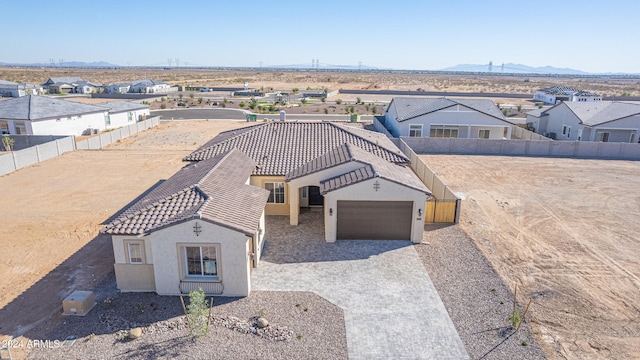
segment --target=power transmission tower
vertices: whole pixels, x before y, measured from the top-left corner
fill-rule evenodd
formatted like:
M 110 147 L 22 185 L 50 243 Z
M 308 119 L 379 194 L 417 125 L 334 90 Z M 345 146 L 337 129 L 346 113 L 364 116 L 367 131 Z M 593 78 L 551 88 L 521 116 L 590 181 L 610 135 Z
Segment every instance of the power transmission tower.
M 504 73 L 504 63 L 502 63 L 501 68 L 501 72 Z
M 360 60 L 358 63 L 358 68 L 360 72 L 362 69 L 362 63 Z
M 179 58 L 175 58 L 176 67 L 179 67 L 180 59 Z
M 60 58 L 61 59 L 58 59 L 60 67 L 62 67 L 64 62 L 64 59 Z
M 170 58 L 169 57 L 168 62 L 169 67 L 173 66 L 172 65 L 172 61 L 174 61 Z
M 492 71 L 492 61 L 490 61 L 488 67 L 488 72 L 491 73 Z

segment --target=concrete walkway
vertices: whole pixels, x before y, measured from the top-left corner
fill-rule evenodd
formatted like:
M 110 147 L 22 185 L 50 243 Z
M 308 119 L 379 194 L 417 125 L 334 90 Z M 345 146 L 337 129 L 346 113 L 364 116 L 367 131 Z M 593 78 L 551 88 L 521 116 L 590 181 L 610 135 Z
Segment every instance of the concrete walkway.
M 469 359 L 465 349 L 427 273 L 411 243 L 407 241 L 341 241 L 326 244 L 323 240 L 323 222 L 321 213 L 307 212 L 300 215 L 300 226 L 289 226 L 288 216 L 267 216 L 266 246 L 259 267 L 253 271 L 251 280 L 253 290 L 291 291 L 311 291 L 325 298 L 344 310 L 349 359 Z

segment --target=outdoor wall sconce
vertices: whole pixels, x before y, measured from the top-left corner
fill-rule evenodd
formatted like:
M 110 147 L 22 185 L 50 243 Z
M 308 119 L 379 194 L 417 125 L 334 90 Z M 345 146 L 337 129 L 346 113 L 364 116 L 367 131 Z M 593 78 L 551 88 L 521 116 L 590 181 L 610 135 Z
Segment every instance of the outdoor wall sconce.
M 418 211 L 419 216 L 422 216 L 423 211 L 424 210 L 420 209 Z
M 331 207 L 329 210 L 329 215 L 332 216 L 333 214 L 333 210 Z

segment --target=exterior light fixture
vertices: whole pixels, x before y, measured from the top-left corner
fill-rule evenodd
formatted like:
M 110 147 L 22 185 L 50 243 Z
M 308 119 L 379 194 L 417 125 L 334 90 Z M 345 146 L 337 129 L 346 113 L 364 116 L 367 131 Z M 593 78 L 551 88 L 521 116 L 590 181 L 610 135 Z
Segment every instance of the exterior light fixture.
M 423 210 L 422 209 L 418 209 L 418 212 L 419 216 L 422 216 Z
M 331 207 L 329 210 L 329 215 L 332 216 L 333 214 L 333 210 Z

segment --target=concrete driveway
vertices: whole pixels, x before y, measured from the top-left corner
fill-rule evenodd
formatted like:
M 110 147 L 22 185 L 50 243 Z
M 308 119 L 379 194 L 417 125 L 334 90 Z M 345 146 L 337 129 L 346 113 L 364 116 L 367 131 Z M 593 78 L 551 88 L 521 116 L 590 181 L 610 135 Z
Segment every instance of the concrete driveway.
M 407 241 L 340 241 L 325 244 L 323 236 L 323 220 L 321 212 L 302 212 L 297 226 L 290 226 L 288 216 L 268 216 L 266 227 L 266 244 L 260 266 L 252 272 L 252 290 L 291 291 L 311 291 L 342 308 L 344 312 L 349 359 L 467 359 L 468 355 L 431 281 L 412 244 Z

